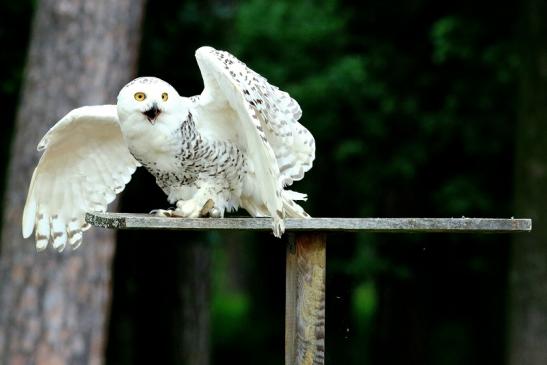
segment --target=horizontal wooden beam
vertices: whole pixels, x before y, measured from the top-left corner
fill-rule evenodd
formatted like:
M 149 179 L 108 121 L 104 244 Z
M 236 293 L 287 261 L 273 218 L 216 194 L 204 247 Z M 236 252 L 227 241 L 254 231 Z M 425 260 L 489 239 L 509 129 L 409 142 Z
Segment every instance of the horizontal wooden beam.
M 313 218 L 309 219 L 285 219 L 286 231 L 356 231 L 405 233 L 431 232 L 476 233 L 498 233 L 529 232 L 532 227 L 532 219 L 465 218 Z M 107 213 L 86 213 L 86 221 L 92 225 L 105 228 L 122 229 L 158 229 L 181 230 L 250 230 L 267 231 L 272 229 L 271 218 L 196 218 L 192 219 L 159 217 L 147 214 L 119 213 Z

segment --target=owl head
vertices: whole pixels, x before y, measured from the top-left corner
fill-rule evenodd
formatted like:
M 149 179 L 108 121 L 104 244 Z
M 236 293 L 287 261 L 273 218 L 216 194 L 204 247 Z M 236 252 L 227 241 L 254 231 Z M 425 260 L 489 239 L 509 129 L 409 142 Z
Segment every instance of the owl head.
M 118 96 L 117 101 L 118 116 L 122 125 L 129 123 L 136 126 L 142 123 L 148 126 L 154 126 L 155 124 L 165 122 L 169 120 L 168 116 L 177 112 L 180 106 L 181 98 L 175 89 L 168 83 L 156 77 L 140 77 L 130 82 L 122 88 Z

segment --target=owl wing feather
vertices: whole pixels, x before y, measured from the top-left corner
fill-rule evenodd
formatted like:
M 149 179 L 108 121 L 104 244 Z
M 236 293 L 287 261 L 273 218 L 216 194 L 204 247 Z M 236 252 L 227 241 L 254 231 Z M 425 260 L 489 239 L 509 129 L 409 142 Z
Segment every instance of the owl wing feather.
M 257 195 L 268 211 L 273 219 L 274 234 L 280 236 L 284 229 L 283 203 L 281 197 L 282 186 L 279 182 L 279 170 L 274 151 L 268 141 L 255 109 L 246 101 L 244 94 L 246 89 L 244 84 L 235 80 L 234 73 L 246 71 L 240 65 L 226 65 L 221 58 L 222 53 L 208 47 L 202 47 L 196 51 L 196 57 L 204 82 L 204 90 L 200 96 L 197 108 L 198 115 L 196 119 L 198 127 L 202 133 L 219 139 L 229 139 L 240 146 L 246 151 L 254 169 L 257 179 L 260 183 L 256 191 Z
M 198 114 L 197 123 L 201 133 L 220 139 L 229 139 L 243 147 L 252 161 L 259 184 L 257 188 L 260 198 L 274 220 L 274 234 L 279 236 L 283 230 L 283 219 L 285 215 L 282 196 L 283 187 L 303 178 L 305 172 L 311 168 L 315 155 L 315 142 L 308 130 L 297 122 L 302 114 L 299 104 L 285 92 L 268 83 L 266 79 L 252 70 L 228 52 L 216 50 L 210 47 L 201 47 L 196 52 L 196 57 L 204 82 L 205 89 L 196 101 Z M 298 194 L 299 199 L 305 198 L 304 194 Z
M 252 70 L 228 52 L 216 50 L 210 47 L 202 47 L 196 51 L 196 55 L 206 88 L 200 99 L 205 99 L 205 103 L 209 105 L 215 100 L 217 108 L 228 99 L 228 95 L 236 97 L 238 104 L 243 104 L 259 124 L 254 124 L 265 137 L 275 156 L 279 171 L 279 178 L 282 186 L 287 186 L 303 178 L 305 173 L 312 167 L 315 156 L 315 140 L 309 131 L 298 122 L 303 113 L 297 102 L 288 93 L 269 83 L 267 79 Z M 231 132 L 222 127 L 222 123 L 208 123 L 207 127 L 220 132 L 226 136 Z M 220 77 L 226 85 L 225 89 L 221 87 Z M 232 109 L 235 104 L 231 103 Z
M 130 153 L 121 132 L 115 105 L 84 106 L 73 110 L 54 125 L 44 136 L 38 145 L 38 151 L 44 151 L 33 174 L 23 214 L 22 227 L 23 236 L 27 239 L 35 230 L 37 250 L 44 250 L 50 241 L 55 249 L 62 251 L 68 242 L 75 249 L 82 243 L 82 231 L 89 227 L 85 222 L 85 212 L 90 211 L 105 211 L 108 204 L 114 200 L 116 195 L 123 190 L 139 164 Z

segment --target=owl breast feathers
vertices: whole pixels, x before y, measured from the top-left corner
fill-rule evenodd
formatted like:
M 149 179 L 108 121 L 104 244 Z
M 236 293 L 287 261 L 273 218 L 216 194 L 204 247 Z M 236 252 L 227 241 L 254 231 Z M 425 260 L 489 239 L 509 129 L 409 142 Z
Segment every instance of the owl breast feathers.
M 85 106 L 70 111 L 47 132 L 37 147 L 43 153 L 33 174 L 23 215 L 22 231 L 25 238 L 35 232 L 37 250 L 43 250 L 50 244 L 61 252 L 67 244 L 76 249 L 82 242 L 83 231 L 88 228 L 84 218 L 87 211 L 104 211 L 130 180 L 137 167 L 142 166 L 155 176 L 156 181 L 166 194 L 169 202 L 177 207 L 172 210 L 157 210 L 156 214 L 174 217 L 197 217 L 204 216 L 223 217 L 225 213 L 241 207 L 254 217 L 272 217 L 272 231 L 279 238 L 284 230 L 284 218 L 289 217 L 310 217 L 294 200 L 306 200 L 306 195 L 285 188 L 301 179 L 312 166 L 315 156 L 315 142 L 308 130 L 298 123 L 302 113 L 297 102 L 229 53 L 202 46 L 195 53 L 204 82 L 204 90 L 200 95 L 188 98 L 180 96 L 171 85 L 155 77 L 142 77 L 129 82 L 119 93 L 116 105 Z

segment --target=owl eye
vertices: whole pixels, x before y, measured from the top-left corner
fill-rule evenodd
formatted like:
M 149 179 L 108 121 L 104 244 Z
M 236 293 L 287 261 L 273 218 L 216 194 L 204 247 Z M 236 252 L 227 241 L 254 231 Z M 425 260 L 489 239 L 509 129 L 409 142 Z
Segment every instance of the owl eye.
M 164 102 L 168 100 L 168 93 L 164 92 L 163 94 L 162 92 L 162 99 Z
M 143 101 L 147 98 L 146 97 L 145 93 L 141 92 L 138 92 L 134 94 L 134 96 L 135 100 L 139 101 Z

